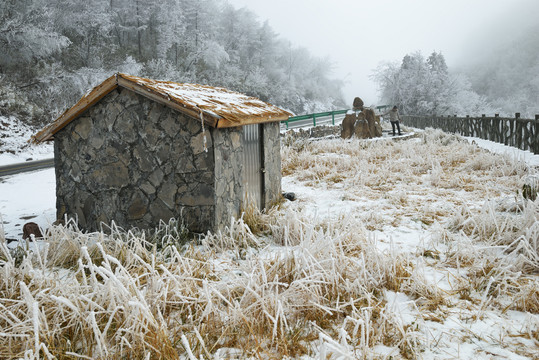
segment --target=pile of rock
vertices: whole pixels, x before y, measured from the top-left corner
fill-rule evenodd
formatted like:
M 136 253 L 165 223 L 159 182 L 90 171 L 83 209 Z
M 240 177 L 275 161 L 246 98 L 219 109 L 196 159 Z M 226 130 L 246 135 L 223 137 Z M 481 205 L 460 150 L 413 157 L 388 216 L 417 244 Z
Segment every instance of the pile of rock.
M 365 107 L 363 102 L 359 97 L 355 97 L 353 104 L 353 110 L 348 112 L 343 120 L 341 130 L 341 137 L 344 139 L 350 139 L 354 134 L 356 138 L 364 139 L 382 136 L 382 129 L 380 123 L 380 118 L 375 113 L 373 109 Z
M 300 138 L 304 139 L 311 138 L 321 138 L 325 137 L 332 136 L 338 137 L 340 132 L 339 126 L 335 125 L 336 126 L 324 125 L 320 125 L 311 128 L 305 129 L 300 128 L 298 129 L 291 129 L 286 132 L 287 136 L 291 136 L 295 138 Z

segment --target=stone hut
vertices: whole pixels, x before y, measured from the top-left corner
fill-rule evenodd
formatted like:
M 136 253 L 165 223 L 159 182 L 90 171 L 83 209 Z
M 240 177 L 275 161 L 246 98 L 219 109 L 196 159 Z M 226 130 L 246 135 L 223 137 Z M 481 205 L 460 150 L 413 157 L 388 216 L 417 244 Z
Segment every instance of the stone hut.
M 76 218 L 80 227 L 88 231 L 100 230 L 102 223 L 108 225 L 113 221 L 123 228 L 153 229 L 162 221 L 166 222 L 173 217 L 179 219 L 193 232 L 214 231 L 230 224 L 231 217 L 239 217 L 242 210 L 253 204 L 261 209 L 272 204 L 281 196 L 281 170 L 279 121 L 288 119 L 290 113 L 254 98 L 221 88 L 153 80 L 122 74 L 115 74 L 88 93 L 75 105 L 33 137 L 33 143 L 54 140 L 57 219 Z

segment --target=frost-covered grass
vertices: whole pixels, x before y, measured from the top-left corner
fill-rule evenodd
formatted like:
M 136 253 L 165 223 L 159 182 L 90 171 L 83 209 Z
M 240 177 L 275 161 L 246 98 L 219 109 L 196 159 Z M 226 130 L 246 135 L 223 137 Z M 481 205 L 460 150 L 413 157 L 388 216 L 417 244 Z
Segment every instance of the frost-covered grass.
M 51 228 L 41 246 L 11 250 L 0 240 L 0 358 L 40 358 L 157 359 L 244 358 L 437 359 L 500 358 L 531 359 L 539 356 L 539 247 L 539 201 L 526 200 L 520 192 L 525 178 L 536 171 L 513 159 L 487 152 L 457 137 L 429 130 L 417 138 L 404 141 L 321 140 L 313 142 L 286 140 L 283 149 L 283 190 L 294 190 L 299 200 L 280 204 L 263 215 L 253 210 L 221 232 L 185 243 L 185 232 L 174 223 L 165 226 L 152 238 L 112 227 L 111 233 L 82 234 L 71 224 Z

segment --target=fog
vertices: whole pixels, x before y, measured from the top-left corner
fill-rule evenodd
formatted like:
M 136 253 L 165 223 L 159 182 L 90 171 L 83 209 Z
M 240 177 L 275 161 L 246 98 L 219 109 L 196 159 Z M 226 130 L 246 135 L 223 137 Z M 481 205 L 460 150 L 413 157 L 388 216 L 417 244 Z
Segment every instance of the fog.
M 421 109 L 408 108 L 412 112 L 438 112 L 443 102 L 443 112 L 479 114 L 488 113 L 533 116 L 539 113 L 539 23 L 535 17 L 539 12 L 539 1 L 535 0 L 382 0 L 370 1 L 332 0 L 275 0 L 271 2 L 256 0 L 166 0 L 148 3 L 142 8 L 130 0 L 101 1 L 89 4 L 86 0 L 0 1 L 0 115 L 20 115 L 27 122 L 42 123 L 47 116 L 55 117 L 91 88 L 118 71 L 145 77 L 220 86 L 251 95 L 300 114 L 324 111 L 350 106 L 354 97 L 360 96 L 367 105 L 402 104 L 407 97 L 411 104 L 424 104 Z M 431 77 L 427 59 L 435 57 L 441 71 Z M 405 56 L 416 61 L 418 72 L 400 66 Z
M 464 71 L 474 64 L 488 61 L 490 55 L 502 46 L 508 46 L 518 39 L 536 23 L 539 10 L 539 3 L 535 0 L 403 0 L 358 1 L 344 0 L 325 1 L 321 0 L 274 0 L 270 2 L 259 0 L 228 0 L 233 6 L 250 8 L 261 21 L 268 20 L 271 27 L 283 37 L 289 39 L 294 45 L 303 46 L 316 56 L 324 57 L 329 56 L 334 64 L 334 76 L 345 81 L 344 95 L 350 103 L 355 96 L 361 96 L 368 105 L 377 101 L 376 85 L 369 77 L 380 62 L 401 61 L 404 55 L 418 50 L 427 55 L 434 51 L 442 52 L 450 69 Z

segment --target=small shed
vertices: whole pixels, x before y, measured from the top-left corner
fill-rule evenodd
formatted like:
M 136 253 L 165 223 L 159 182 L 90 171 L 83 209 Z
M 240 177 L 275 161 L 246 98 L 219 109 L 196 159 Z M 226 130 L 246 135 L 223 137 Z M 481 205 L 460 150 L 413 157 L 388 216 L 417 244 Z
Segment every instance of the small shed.
M 239 217 L 249 202 L 262 209 L 278 200 L 281 194 L 280 122 L 292 114 L 279 108 L 251 97 L 222 88 L 154 80 L 118 73 L 109 78 L 89 92 L 57 119 L 32 137 L 34 143 L 54 140 L 57 218 L 76 218 L 80 227 L 88 231 L 100 230 L 102 223 L 109 225 L 112 221 L 124 228 L 152 229 L 162 222 L 173 218 L 181 219 L 189 230 L 195 232 L 214 231 L 230 224 L 231 217 Z

